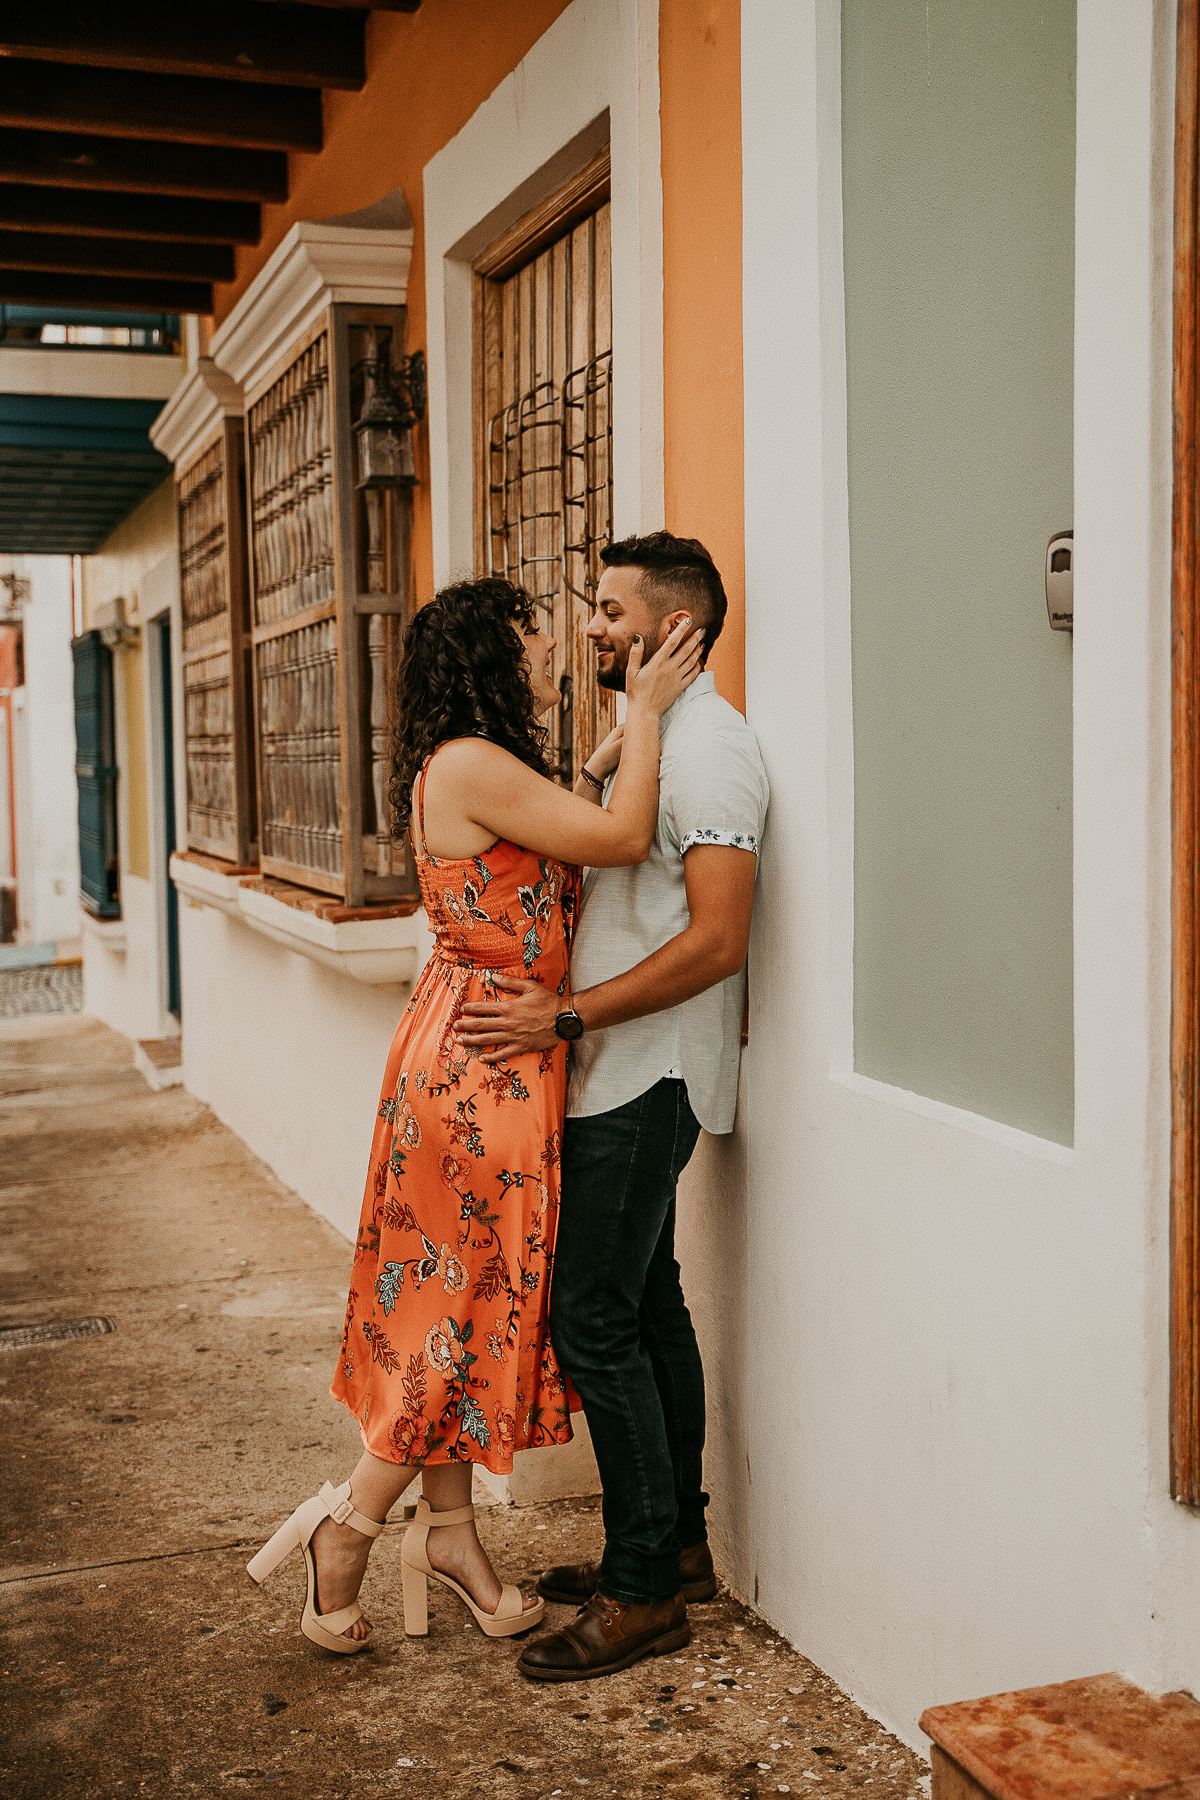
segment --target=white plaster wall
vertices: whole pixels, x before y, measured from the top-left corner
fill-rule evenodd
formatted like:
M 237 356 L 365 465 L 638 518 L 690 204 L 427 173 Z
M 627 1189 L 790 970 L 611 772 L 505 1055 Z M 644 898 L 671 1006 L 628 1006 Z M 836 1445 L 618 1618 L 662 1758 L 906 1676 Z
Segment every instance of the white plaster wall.
M 1170 97 L 1169 6 L 1079 0 L 1076 421 L 1075 852 L 1077 1123 L 1075 1152 L 869 1081 L 852 1073 L 852 761 L 840 222 L 839 9 L 836 0 L 743 0 L 748 705 L 774 789 L 751 958 L 751 1023 L 738 1142 L 705 1146 L 686 1185 L 687 1265 L 713 1393 L 709 1470 L 715 1539 L 734 1584 L 809 1655 L 912 1744 L 927 1704 L 1117 1667 L 1150 1685 L 1200 1687 L 1200 1522 L 1166 1502 L 1165 1377 L 1168 534 Z
M 352 1242 L 356 1233 L 386 1056 L 409 991 L 399 987 L 371 987 L 334 972 L 265 938 L 221 911 L 184 902 L 179 909 L 184 1002 L 183 1065 L 186 1087 L 211 1107 L 275 1172 Z
M 185 373 L 184 358 L 114 350 L 67 348 L 0 347 L 0 392 L 135 399 L 168 399 Z
M 78 937 L 79 868 L 73 696 L 71 564 L 67 557 L 14 558 L 12 567 L 31 581 L 30 597 L 23 610 L 25 674 L 21 755 L 16 772 L 26 791 L 18 797 L 18 866 L 22 941 L 36 943 Z
M 80 908 L 77 913 L 82 935 L 84 999 L 82 1009 L 133 1040 L 156 1039 L 168 1034 L 161 1003 L 157 896 L 152 882 L 121 869 L 121 917 L 114 927 L 101 928 Z

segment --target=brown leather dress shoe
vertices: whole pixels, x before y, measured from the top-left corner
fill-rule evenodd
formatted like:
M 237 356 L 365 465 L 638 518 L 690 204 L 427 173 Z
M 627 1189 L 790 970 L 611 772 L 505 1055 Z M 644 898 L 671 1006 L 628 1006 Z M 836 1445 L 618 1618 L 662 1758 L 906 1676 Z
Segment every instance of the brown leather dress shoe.
M 590 1679 L 622 1670 L 649 1654 L 661 1654 L 683 1648 L 690 1640 L 691 1634 L 682 1593 L 671 1600 L 627 1605 L 595 1593 L 569 1626 L 530 1642 L 517 1661 L 517 1668 L 529 1679 L 560 1682 Z
M 582 1606 L 598 1590 L 600 1563 L 590 1562 L 574 1565 L 561 1565 L 543 1571 L 537 1583 L 537 1593 L 548 1601 Z M 681 1554 L 681 1587 L 684 1600 L 689 1604 L 699 1604 L 715 1597 L 718 1587 L 710 1548 L 706 1542 L 684 1548 Z

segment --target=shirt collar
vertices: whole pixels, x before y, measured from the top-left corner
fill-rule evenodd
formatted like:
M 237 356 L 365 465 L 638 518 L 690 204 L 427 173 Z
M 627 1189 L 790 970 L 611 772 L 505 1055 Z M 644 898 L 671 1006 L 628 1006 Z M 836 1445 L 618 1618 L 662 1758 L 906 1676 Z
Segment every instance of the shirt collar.
M 660 717 L 660 737 L 664 735 L 670 722 L 677 717 L 688 704 L 698 697 L 715 692 L 715 674 L 708 670 L 703 670 L 691 685 Z

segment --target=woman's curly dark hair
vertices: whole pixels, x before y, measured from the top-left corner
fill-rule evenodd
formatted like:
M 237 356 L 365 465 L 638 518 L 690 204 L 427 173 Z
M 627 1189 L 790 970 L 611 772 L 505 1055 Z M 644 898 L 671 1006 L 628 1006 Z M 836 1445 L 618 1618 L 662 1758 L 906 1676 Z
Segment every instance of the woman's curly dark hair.
M 389 792 L 393 810 L 393 835 L 403 837 L 411 819 L 414 784 L 422 767 L 442 742 L 472 735 L 500 745 L 541 774 L 551 774 L 546 755 L 548 729 L 540 723 L 520 634 L 536 629 L 535 603 L 524 589 L 504 578 L 492 576 L 452 583 L 416 612 L 406 630 L 396 692 L 396 716 Z

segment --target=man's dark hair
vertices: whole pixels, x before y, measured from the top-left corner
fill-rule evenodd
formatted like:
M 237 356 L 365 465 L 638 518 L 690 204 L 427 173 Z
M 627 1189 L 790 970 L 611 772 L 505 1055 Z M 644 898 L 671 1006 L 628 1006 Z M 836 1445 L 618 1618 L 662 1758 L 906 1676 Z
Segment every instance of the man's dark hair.
M 711 556 L 699 540 L 679 537 L 664 530 L 641 536 L 631 536 L 606 546 L 600 553 L 605 568 L 634 567 L 644 574 L 637 591 L 661 612 L 690 610 L 696 624 L 704 627 L 705 659 L 721 632 L 727 611 L 727 599 L 721 577 Z

